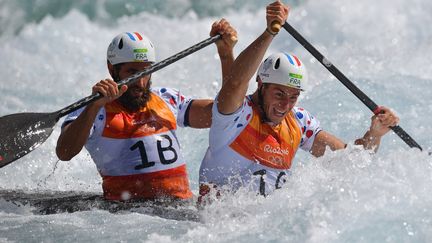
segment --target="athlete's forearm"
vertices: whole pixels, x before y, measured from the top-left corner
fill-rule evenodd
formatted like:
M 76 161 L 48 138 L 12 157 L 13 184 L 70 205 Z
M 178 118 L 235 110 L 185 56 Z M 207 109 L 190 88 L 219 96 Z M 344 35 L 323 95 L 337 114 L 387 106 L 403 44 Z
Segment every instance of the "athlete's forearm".
M 355 143 L 357 145 L 363 145 L 364 148 L 368 150 L 372 149 L 376 152 L 378 149 L 380 144 L 381 138 L 381 136 L 377 136 L 373 135 L 370 131 L 367 131 L 363 137 L 356 140 Z
M 323 156 L 327 147 L 328 147 L 333 151 L 341 149 L 345 149 L 346 145 L 342 140 L 331 134 L 325 131 L 320 131 L 316 136 L 311 150 L 311 154 L 317 157 Z
M 247 86 L 254 73 L 255 73 L 264 56 L 264 55 L 272 41 L 273 37 L 265 30 L 263 34 L 262 34 L 251 44 L 240 54 L 234 62 L 233 69 L 229 78 L 230 83 L 233 84 L 242 85 L 242 84 Z
M 233 50 L 227 51 L 222 51 L 220 50 L 218 51 L 221 63 L 222 77 L 222 82 L 228 78 L 228 74 L 229 75 L 233 65 L 234 61 L 234 57 Z
M 229 75 L 225 76 L 221 90 L 218 97 L 218 110 L 224 114 L 228 114 L 237 110 L 242 104 L 248 88 L 249 81 L 259 66 L 265 53 L 273 38 L 266 30 L 236 58 L 233 64 Z
M 65 161 L 71 160 L 72 158 L 80 152 L 87 141 L 89 134 L 94 122 L 96 116 L 100 108 L 100 107 L 92 105 L 88 105 L 84 110 L 79 116 L 78 118 L 64 127 L 59 137 L 57 142 L 56 153 L 59 159 Z
M 212 112 L 213 100 L 207 99 L 197 99 L 192 101 L 191 106 L 189 112 L 188 121 L 189 119 L 189 126 L 193 128 L 208 128 L 211 126 L 212 118 Z

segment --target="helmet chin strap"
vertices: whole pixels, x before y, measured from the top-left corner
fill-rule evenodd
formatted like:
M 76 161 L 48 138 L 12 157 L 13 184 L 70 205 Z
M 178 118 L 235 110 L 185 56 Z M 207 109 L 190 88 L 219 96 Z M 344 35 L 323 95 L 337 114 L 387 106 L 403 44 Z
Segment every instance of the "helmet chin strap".
M 111 66 L 113 67 L 112 70 L 112 75 L 111 75 L 114 81 L 117 83 L 121 81 L 119 74 L 119 70 L 120 70 L 122 64 L 118 64 Z
M 263 93 L 262 95 L 264 84 L 263 84 L 259 87 L 258 92 L 258 107 L 260 108 L 262 115 L 261 114 L 262 122 L 273 122 L 269 119 L 268 118 L 264 108 L 264 102 Z

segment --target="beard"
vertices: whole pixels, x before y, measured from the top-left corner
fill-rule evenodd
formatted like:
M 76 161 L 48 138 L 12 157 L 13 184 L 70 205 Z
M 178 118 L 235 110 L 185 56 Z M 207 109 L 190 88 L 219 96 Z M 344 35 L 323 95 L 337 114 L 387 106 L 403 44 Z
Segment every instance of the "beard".
M 145 87 L 141 96 L 137 97 L 131 94 L 132 92 L 132 88 L 134 88 L 133 84 L 129 86 L 127 91 L 121 96 L 117 99 L 123 107 L 124 106 L 127 110 L 132 111 L 137 111 L 139 110 L 146 105 L 146 104 L 150 99 L 150 93 L 151 79 L 150 79 Z M 114 69 L 113 78 L 116 83 L 120 82 L 121 80 L 118 74 L 122 64 L 118 64 L 113 67 L 115 68 Z
M 127 109 L 131 111 L 137 111 L 144 107 L 150 99 L 150 92 L 151 94 L 150 87 L 150 79 L 147 85 L 143 90 L 143 91 L 142 95 L 137 97 L 132 95 L 132 87 L 129 88 L 123 95 L 118 98 L 118 101 Z

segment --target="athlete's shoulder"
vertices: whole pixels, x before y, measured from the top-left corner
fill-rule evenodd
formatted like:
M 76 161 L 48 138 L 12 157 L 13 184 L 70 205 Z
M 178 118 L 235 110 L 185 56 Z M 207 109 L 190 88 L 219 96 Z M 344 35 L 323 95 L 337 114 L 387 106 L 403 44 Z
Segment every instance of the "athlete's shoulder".
M 317 119 L 305 109 L 301 107 L 294 107 L 292 111 L 294 114 L 297 121 L 298 121 L 303 133 L 306 132 L 309 138 L 312 134 L 311 132 L 316 132 L 320 130 L 320 123 L 318 119 Z M 313 131 L 308 131 L 308 130 L 312 130 Z
M 163 87 L 153 87 L 155 88 L 151 88 L 151 90 L 152 92 L 160 97 L 166 102 L 174 106 L 180 105 L 184 102 L 186 98 L 181 94 L 180 94 L 179 90 L 173 88 Z
M 153 87 L 152 86 L 151 91 L 159 96 L 164 97 L 169 97 L 178 96 L 179 92 L 179 90 L 173 88 L 165 87 Z
M 303 119 L 309 117 L 313 118 L 311 114 L 305 109 L 302 107 L 295 106 L 292 110 L 295 115 L 297 119 Z
M 169 100 L 172 99 L 176 101 L 177 101 L 180 95 L 179 91 L 177 89 L 165 87 L 156 87 L 151 89 L 151 91 L 157 95 L 165 100 Z
M 301 107 L 297 107 L 297 106 L 293 108 L 292 111 L 294 114 L 296 119 L 303 125 L 309 126 L 311 123 L 315 123 L 319 121 L 309 112 L 305 109 Z

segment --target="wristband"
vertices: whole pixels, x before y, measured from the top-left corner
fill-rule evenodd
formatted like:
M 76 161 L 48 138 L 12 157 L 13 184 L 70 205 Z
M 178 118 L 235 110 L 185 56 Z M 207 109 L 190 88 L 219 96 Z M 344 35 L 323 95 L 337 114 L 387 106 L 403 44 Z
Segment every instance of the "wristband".
M 267 27 L 265 31 L 267 32 L 274 37 L 275 35 L 276 37 L 277 33 L 271 32 Z

